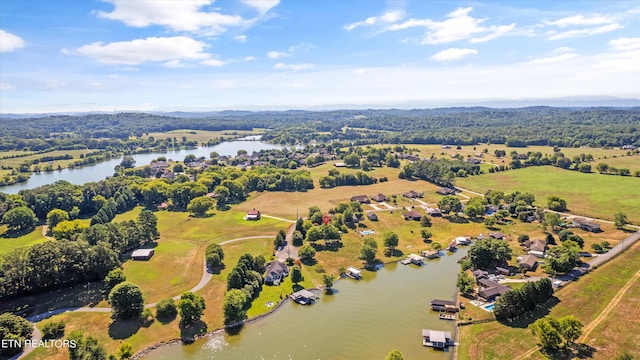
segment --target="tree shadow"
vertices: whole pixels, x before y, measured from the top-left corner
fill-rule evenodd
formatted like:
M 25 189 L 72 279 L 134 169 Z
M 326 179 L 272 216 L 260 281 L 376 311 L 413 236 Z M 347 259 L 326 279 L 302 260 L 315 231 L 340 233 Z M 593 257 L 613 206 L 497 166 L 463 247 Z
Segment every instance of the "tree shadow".
M 210 267 L 207 267 L 207 272 L 211 274 L 218 275 L 220 274 L 222 270 L 226 268 L 225 264 L 223 263 L 219 266 L 214 268 Z
M 318 261 L 314 258 L 304 258 L 306 259 L 301 259 L 301 263 L 308 266 L 312 266 L 318 263 Z
M 588 359 L 592 358 L 596 350 L 595 348 L 589 345 L 581 343 L 577 343 L 572 346 L 574 347 L 560 349 L 556 352 L 552 352 L 541 350 L 542 353 L 552 360 L 560 360 L 583 359 Z
M 324 293 L 327 295 L 333 295 L 338 293 L 338 290 L 337 290 L 333 288 L 328 288 L 326 289 L 325 289 Z
M 450 216 L 447 218 L 450 222 L 458 224 L 468 224 L 469 222 L 469 220 L 467 218 L 455 215 L 451 216 Z
M 169 314 L 164 316 L 158 315 L 156 313 L 156 320 L 158 320 L 161 324 L 165 325 L 175 320 L 177 316 L 177 312 L 174 314 Z
M 241 322 L 236 325 L 231 327 L 225 327 L 225 332 L 230 336 L 235 336 L 239 334 L 243 328 L 244 327 L 244 323 Z
M 296 292 L 304 289 L 304 287 L 298 284 L 293 284 L 292 287 L 293 292 Z
M 34 231 L 36 229 L 34 228 L 30 229 L 16 230 L 7 230 L 3 233 L 0 236 L 2 238 L 11 238 L 11 239 L 20 237 L 28 234 Z
M 215 213 L 206 213 L 204 214 L 190 214 L 189 217 L 192 218 L 209 218 L 215 216 Z
M 118 340 L 128 339 L 129 338 L 138 332 L 138 331 L 144 324 L 143 320 L 138 318 L 124 320 L 122 319 L 115 319 L 109 326 L 108 332 L 110 337 L 113 339 Z
M 498 320 L 501 324 L 514 328 L 519 328 L 526 329 L 531 324 L 537 320 L 546 316 L 549 315 L 551 309 L 559 303 L 561 302 L 557 297 L 553 296 L 553 297 L 537 308 L 532 312 L 514 320 Z
M 180 327 L 180 336 L 183 343 L 188 344 L 194 342 L 196 336 L 204 334 L 207 332 L 207 326 L 205 322 L 201 320 L 198 320 L 191 323 L 180 322 L 179 329 Z

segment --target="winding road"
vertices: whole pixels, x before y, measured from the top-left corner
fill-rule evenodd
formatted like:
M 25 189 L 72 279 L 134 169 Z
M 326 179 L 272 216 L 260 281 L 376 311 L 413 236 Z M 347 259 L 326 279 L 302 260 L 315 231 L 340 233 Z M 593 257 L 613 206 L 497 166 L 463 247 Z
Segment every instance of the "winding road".
M 42 313 L 26 317 L 26 319 L 34 324 L 34 329 L 32 337 L 33 342 L 42 339 L 42 335 L 36 324 L 38 322 L 53 316 L 56 315 L 68 312 L 81 312 L 104 313 L 112 312 L 110 307 L 67 307 L 52 310 Z M 203 261 L 203 265 L 202 276 L 200 280 L 189 292 L 195 292 L 202 289 L 211 279 L 213 275 L 208 269 L 206 265 L 206 261 Z M 221 242 L 219 245 L 224 245 L 236 242 L 255 239 L 275 238 L 275 235 L 259 235 L 253 236 L 240 237 Z M 27 347 L 24 351 L 9 360 L 15 360 L 22 359 L 36 348 Z M 145 308 L 151 308 L 156 306 L 156 303 L 145 304 Z M 177 295 L 172 298 L 175 300 L 179 300 L 182 295 Z M 277 219 L 292 222 L 294 221 L 284 219 L 276 218 Z M 47 231 L 43 226 L 43 234 Z M 271 217 L 269 216 L 262 215 L 266 217 Z

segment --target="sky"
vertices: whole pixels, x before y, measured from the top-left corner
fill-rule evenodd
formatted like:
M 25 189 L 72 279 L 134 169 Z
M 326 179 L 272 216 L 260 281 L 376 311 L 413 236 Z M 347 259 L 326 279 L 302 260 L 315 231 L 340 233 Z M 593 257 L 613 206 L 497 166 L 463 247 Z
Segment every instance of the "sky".
M 640 1 L 608 1 L 544 0 L 540 1 L 324 0 L 62 0 L 50 1 L 1 0 L 0 5 L 0 113 L 31 113 L 89 111 L 202 111 L 232 109 L 280 109 L 347 108 L 362 104 L 374 108 L 409 106 L 467 105 L 473 102 L 496 99 L 510 100 L 605 96 L 640 99 Z

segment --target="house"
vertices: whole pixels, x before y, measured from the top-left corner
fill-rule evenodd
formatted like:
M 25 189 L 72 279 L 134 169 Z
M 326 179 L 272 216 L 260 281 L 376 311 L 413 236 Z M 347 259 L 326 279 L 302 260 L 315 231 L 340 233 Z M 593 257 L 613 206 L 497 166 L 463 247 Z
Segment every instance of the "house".
M 420 266 L 424 264 L 424 259 L 422 256 L 415 254 L 409 254 L 407 258 L 406 257 L 405 262 L 414 264 Z
M 508 276 L 512 273 L 511 272 L 508 268 L 496 267 L 496 272 L 499 274 Z
M 372 212 L 368 212 L 367 214 L 367 218 L 372 221 L 378 221 L 378 218 L 376 213 Z
M 389 198 L 383 194 L 379 193 L 371 198 L 373 201 L 380 202 L 384 202 L 389 201 Z
M 403 194 L 404 197 L 412 199 L 416 199 L 416 198 L 420 197 L 420 194 L 417 192 L 413 190 L 411 190 Z
M 310 304 L 314 303 L 317 299 L 316 295 L 310 291 L 304 289 L 299 291 L 298 291 L 290 295 L 290 298 L 294 301 L 302 305 Z
M 348 267 L 346 270 L 345 275 L 354 279 L 359 279 L 362 277 L 361 272 L 360 270 L 353 267 Z
M 439 257 L 439 252 L 435 250 L 429 250 L 427 251 L 422 251 L 422 255 L 423 255 L 428 259 L 434 259 Z
M 437 208 L 433 208 L 427 207 L 426 211 L 429 216 L 436 217 L 441 217 L 442 215 L 442 214 L 441 210 Z
M 158 211 L 159 210 L 165 210 L 169 208 L 169 204 L 166 202 L 164 202 L 160 204 L 157 206 Z
M 538 265 L 538 262 L 536 257 L 532 255 L 525 255 L 519 260 L 519 264 L 520 268 L 531 271 L 535 271 Z
M 150 165 L 151 169 L 156 171 L 162 169 L 166 168 L 170 165 L 165 161 L 152 161 Z
M 132 252 L 131 257 L 134 260 L 146 260 L 144 261 L 150 260 L 150 259 L 154 254 L 154 249 L 137 249 Z
M 448 245 L 448 249 L 450 252 L 454 252 L 458 250 L 457 246 L 457 242 L 454 240 Z
M 497 286 L 486 288 L 480 289 L 478 292 L 478 296 L 488 302 L 493 301 L 499 296 L 511 290 L 511 288 L 501 285 L 497 284 Z
M 252 220 L 256 221 L 260 219 L 261 215 L 260 211 L 253 209 L 254 210 L 249 210 L 244 218 L 246 220 Z
M 466 159 L 467 162 L 476 165 L 478 165 L 482 163 L 482 159 L 480 159 L 476 158 L 470 157 Z
M 635 150 L 636 148 L 636 146 L 634 145 L 628 144 L 630 145 L 625 145 L 620 148 L 623 150 Z
M 413 210 L 410 211 L 402 214 L 402 217 L 406 220 L 413 220 L 418 221 L 421 219 L 422 215 L 422 214 L 417 211 Z
M 361 204 L 368 204 L 370 203 L 370 199 L 365 195 L 357 195 L 359 196 L 354 196 L 350 198 L 350 201 L 357 202 Z
M 498 286 L 500 285 L 496 282 L 487 278 L 482 278 L 477 280 L 477 283 L 480 289 L 486 289 Z
M 453 239 L 455 240 L 457 245 L 467 245 L 471 244 L 471 239 L 470 237 L 460 236 Z
M 481 279 L 484 279 L 488 278 L 489 273 L 486 271 L 479 269 L 477 269 L 472 272 L 472 273 L 477 282 L 478 281 Z
M 492 238 L 500 240 L 504 240 L 505 236 L 505 234 L 501 232 L 492 232 L 488 235 Z
M 540 239 L 537 239 L 533 240 L 529 240 L 524 243 L 529 249 L 528 254 L 535 256 L 539 258 L 544 258 L 546 252 L 547 244 L 546 240 Z
M 456 194 L 456 190 L 452 188 L 446 187 L 440 187 L 436 192 L 437 194 L 444 195 L 454 195 Z
M 346 164 L 343 162 L 337 162 L 333 164 L 335 168 L 336 167 L 339 168 L 346 167 Z
M 438 311 L 456 312 L 459 310 L 457 305 L 455 301 L 441 300 L 435 299 L 430 302 L 431 310 Z
M 573 218 L 572 223 L 574 227 L 578 227 L 584 230 L 592 232 L 599 232 L 601 231 L 600 224 L 597 223 L 593 221 L 588 220 L 584 218 Z
M 268 264 L 265 274 L 264 279 L 264 283 L 270 283 L 274 285 L 278 285 L 284 277 L 288 276 L 289 271 L 288 267 L 285 263 L 276 260 Z
M 451 346 L 455 345 L 451 337 L 451 332 L 445 331 L 441 331 L 425 329 L 422 329 L 423 345 L 426 346 L 441 349 Z

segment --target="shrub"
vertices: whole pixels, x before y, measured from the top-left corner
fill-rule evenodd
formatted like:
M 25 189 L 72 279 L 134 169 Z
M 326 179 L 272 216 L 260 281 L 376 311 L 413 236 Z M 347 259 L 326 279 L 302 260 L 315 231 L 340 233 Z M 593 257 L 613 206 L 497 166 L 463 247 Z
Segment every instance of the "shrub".
M 43 330 L 43 339 L 47 340 L 50 339 L 56 339 L 60 338 L 64 336 L 65 328 L 65 324 L 62 320 L 60 321 L 53 321 L 48 323 L 44 325 Z
M 168 321 L 172 320 L 176 317 L 178 312 L 176 304 L 172 298 L 165 298 L 160 301 L 156 306 L 156 316 L 159 320 L 164 321 Z

